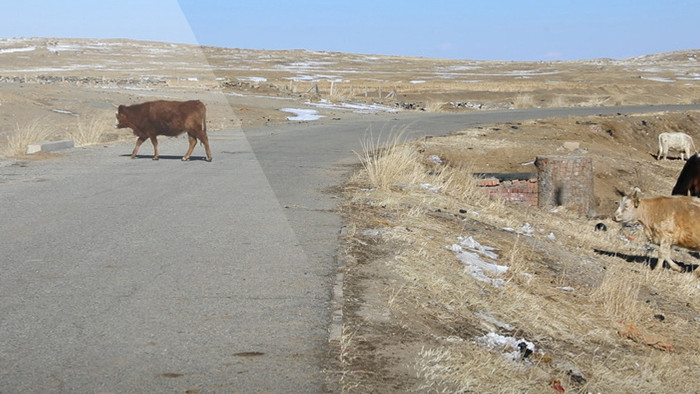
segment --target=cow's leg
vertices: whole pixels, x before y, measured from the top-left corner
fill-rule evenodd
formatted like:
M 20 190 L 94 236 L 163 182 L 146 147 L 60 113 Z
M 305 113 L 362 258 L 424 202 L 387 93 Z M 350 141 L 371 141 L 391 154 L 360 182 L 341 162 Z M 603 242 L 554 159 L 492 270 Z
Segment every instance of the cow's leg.
M 196 145 L 196 138 L 192 136 L 192 135 L 188 133 L 189 145 L 189 147 L 186 153 L 182 158 L 183 162 L 189 160 L 192 153 Z
M 669 264 L 670 268 L 678 272 L 683 272 L 683 269 L 677 264 L 669 258 L 666 258 L 665 261 Z
M 681 272 L 684 270 L 670 258 L 671 251 L 671 242 L 668 240 L 664 240 L 660 243 L 659 250 L 659 264 L 662 268 L 664 261 L 668 263 L 670 268 L 676 271 Z
M 157 136 L 152 136 L 154 137 L 150 137 L 150 139 L 154 148 L 154 155 L 152 159 L 155 160 L 159 160 L 159 154 L 158 145 Z
M 204 145 L 207 159 L 207 161 L 211 162 L 213 158 L 212 157 L 212 156 L 209 144 L 208 137 L 206 134 L 203 134 L 201 140 Z
M 146 139 L 142 137 L 138 137 L 134 150 L 132 151 L 131 158 L 134 159 L 141 145 Z

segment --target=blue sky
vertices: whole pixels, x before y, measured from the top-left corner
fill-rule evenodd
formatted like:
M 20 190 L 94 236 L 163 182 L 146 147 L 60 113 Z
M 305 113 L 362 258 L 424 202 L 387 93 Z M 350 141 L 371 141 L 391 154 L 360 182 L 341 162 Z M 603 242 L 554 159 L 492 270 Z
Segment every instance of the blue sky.
M 483 0 L 475 1 L 377 0 L 257 0 L 122 0 L 107 2 L 88 0 L 22 0 L 3 5 L 0 15 L 0 37 L 126 38 L 252 49 L 306 49 L 358 53 L 483 60 L 570 60 L 606 57 L 623 58 L 668 51 L 700 48 L 700 4 L 695 0 L 556 0 Z

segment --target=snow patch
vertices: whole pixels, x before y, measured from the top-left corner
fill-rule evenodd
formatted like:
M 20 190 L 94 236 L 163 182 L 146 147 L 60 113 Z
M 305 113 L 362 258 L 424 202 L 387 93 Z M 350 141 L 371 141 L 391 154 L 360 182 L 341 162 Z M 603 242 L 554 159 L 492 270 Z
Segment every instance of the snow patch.
M 395 108 L 390 107 L 378 104 L 366 104 L 344 103 L 332 103 L 324 99 L 319 102 L 315 103 L 308 103 L 308 104 L 319 108 L 341 110 L 347 110 L 351 111 L 355 113 L 366 114 L 374 114 L 382 112 L 386 112 L 393 113 L 397 112 Z
M 237 78 L 242 81 L 247 81 L 257 83 L 267 82 L 267 78 L 263 77 L 247 77 L 243 78 Z
M 661 82 L 668 83 L 675 82 L 675 80 L 669 78 L 657 77 L 642 77 L 642 79 L 643 79 L 656 82 Z
M 495 279 L 488 276 L 487 273 L 493 275 L 501 275 L 507 271 L 508 267 L 483 260 L 482 256 L 489 259 L 498 259 L 498 255 L 492 251 L 496 248 L 481 245 L 472 236 L 467 237 L 458 237 L 458 243 L 445 247 L 454 252 L 456 257 L 464 264 L 466 272 L 475 279 L 481 281 L 489 283 L 496 287 L 502 288 L 505 282 L 503 279 Z
M 430 155 L 427 159 L 435 164 L 439 164 L 437 165 L 443 164 L 443 160 L 437 155 Z
M 505 231 L 512 232 L 523 235 L 528 236 L 533 236 L 534 232 L 532 225 L 528 223 L 524 223 L 519 229 L 517 229 L 510 227 L 503 227 L 502 229 Z
M 513 337 L 505 336 L 495 333 L 487 333 L 487 334 L 474 340 L 475 343 L 483 345 L 493 350 L 499 350 L 503 351 L 503 357 L 512 361 L 518 361 L 525 358 L 535 351 L 535 344 L 524 339 L 517 339 Z
M 0 49 L 0 54 L 12 53 L 27 52 L 35 51 L 37 47 L 26 47 L 22 48 L 14 48 Z
M 291 113 L 296 115 L 294 116 L 290 116 L 285 119 L 293 121 L 312 121 L 317 120 L 324 117 L 324 116 L 318 114 L 317 110 L 307 109 L 284 108 L 279 110 L 285 112 Z
M 429 183 L 424 183 L 419 186 L 423 189 L 436 193 L 441 189 L 441 186 L 436 186 Z

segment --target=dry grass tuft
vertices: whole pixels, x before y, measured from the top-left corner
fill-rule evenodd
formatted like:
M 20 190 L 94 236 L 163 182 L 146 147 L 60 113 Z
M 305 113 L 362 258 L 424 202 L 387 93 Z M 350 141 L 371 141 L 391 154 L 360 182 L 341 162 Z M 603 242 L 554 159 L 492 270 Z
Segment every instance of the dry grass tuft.
M 389 138 L 386 142 L 382 142 L 381 135 L 374 140 L 371 135 L 362 143 L 362 153 L 356 153 L 362 163 L 367 179 L 367 187 L 385 190 L 402 183 L 411 183 L 415 178 L 413 177 L 419 164 L 417 162 L 417 153 L 413 147 L 409 145 L 402 144 L 401 133 Z
M 77 126 L 69 135 L 73 139 L 76 146 L 85 146 L 97 144 L 101 142 L 105 133 L 112 130 L 111 124 L 112 120 L 106 113 L 95 113 L 78 117 Z
M 15 133 L 7 136 L 7 141 L 2 151 L 4 156 L 11 157 L 18 157 L 26 155 L 28 145 L 39 143 L 45 141 L 54 134 L 54 130 L 46 125 L 47 122 L 43 119 L 36 119 L 34 120 L 22 125 L 17 124 L 16 127 Z

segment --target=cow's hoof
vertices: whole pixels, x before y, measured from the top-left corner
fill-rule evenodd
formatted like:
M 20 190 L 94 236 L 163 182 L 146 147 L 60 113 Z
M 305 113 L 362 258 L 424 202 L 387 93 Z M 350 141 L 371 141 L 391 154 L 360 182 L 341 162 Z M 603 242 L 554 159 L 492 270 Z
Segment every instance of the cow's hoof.
M 153 157 L 152 159 L 153 161 L 157 161 L 160 159 L 157 157 Z
M 182 159 L 180 160 L 185 161 L 189 161 L 189 157 L 182 157 Z
M 210 157 L 206 159 L 206 161 L 211 162 L 212 162 L 213 159 Z
M 134 156 L 129 157 L 133 160 L 134 159 L 136 159 L 136 157 Z

